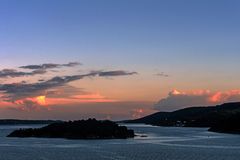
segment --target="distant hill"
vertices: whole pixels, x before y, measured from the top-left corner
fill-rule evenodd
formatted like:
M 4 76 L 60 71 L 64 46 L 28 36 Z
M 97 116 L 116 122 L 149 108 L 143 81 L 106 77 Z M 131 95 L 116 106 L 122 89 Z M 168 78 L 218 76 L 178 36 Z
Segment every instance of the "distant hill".
M 16 130 L 9 134 L 8 137 L 22 137 L 20 138 L 29 137 L 51 138 L 56 138 L 77 139 L 121 139 L 130 138 L 134 137 L 134 131 L 129 129 L 128 128 L 124 126 L 120 126 L 116 123 L 108 120 L 103 121 L 99 121 L 95 119 L 89 119 L 87 120 L 72 121 L 66 122 L 61 122 L 53 123 L 47 126 L 40 128 L 36 128 L 22 129 Z
M 171 112 L 158 112 L 148 116 L 141 118 L 133 120 L 129 120 L 123 122 L 127 123 L 142 123 L 161 126 L 172 126 L 195 127 L 210 127 L 210 131 L 222 132 L 233 133 L 240 133 L 240 102 L 235 102 L 233 103 L 226 103 L 221 105 L 205 107 L 191 107 Z
M 62 122 L 59 120 L 26 120 L 10 119 L 0 119 L 0 125 L 14 125 L 29 124 L 49 124 L 57 122 Z

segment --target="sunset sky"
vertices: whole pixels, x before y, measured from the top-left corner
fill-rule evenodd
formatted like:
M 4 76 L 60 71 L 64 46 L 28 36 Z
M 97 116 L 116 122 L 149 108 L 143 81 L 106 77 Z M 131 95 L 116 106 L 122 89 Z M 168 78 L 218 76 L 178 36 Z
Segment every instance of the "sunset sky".
M 87 0 L 0 0 L 0 118 L 41 119 L 62 119 L 66 120 L 93 117 L 100 119 L 111 119 L 115 120 L 141 117 L 159 111 L 170 111 L 190 106 L 204 106 L 220 104 L 225 102 L 240 101 L 240 43 L 240 1 L 236 0 L 195 0 Z

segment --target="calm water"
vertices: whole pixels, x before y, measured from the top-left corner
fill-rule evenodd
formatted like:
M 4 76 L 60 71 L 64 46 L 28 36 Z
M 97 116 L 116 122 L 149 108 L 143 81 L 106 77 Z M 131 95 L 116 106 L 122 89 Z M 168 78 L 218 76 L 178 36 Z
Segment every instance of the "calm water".
M 76 140 L 54 139 L 24 138 L 25 139 L 17 138 L 5 138 L 6 135 L 16 128 L 32 127 L 34 126 L 0 126 L 0 160 L 96 160 L 172 160 L 240 160 L 240 136 L 236 135 L 222 134 L 207 132 L 207 129 L 191 128 L 179 128 L 155 127 L 144 125 L 129 125 L 129 127 L 134 129 L 136 133 L 147 135 L 147 137 L 137 137 L 133 139 L 121 140 Z

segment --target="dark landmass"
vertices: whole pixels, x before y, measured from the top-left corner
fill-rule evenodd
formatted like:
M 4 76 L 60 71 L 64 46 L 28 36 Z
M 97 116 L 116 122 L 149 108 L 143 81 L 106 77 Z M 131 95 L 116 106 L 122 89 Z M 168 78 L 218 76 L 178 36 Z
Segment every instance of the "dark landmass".
M 240 133 L 240 102 L 236 102 L 232 103 L 226 103 L 221 105 L 205 107 L 191 107 L 171 112 L 158 112 L 148 116 L 139 119 L 123 121 L 125 123 L 142 123 L 160 126 L 168 126 L 191 127 L 210 127 L 209 131 L 228 133 Z
M 134 137 L 134 131 L 128 129 L 124 126 L 120 126 L 116 123 L 111 121 L 105 120 L 107 121 L 98 121 L 95 119 L 90 119 L 86 120 L 73 121 L 65 122 L 61 122 L 49 124 L 50 125 L 40 128 L 22 129 L 16 130 L 9 134 L 7 137 L 31 137 L 52 138 L 56 138 L 77 139 L 123 139 L 130 138 Z
M 232 114 L 226 117 L 226 118 L 219 121 L 209 129 L 209 131 L 223 133 L 240 134 L 240 113 L 236 113 Z
M 0 125 L 14 125 L 29 124 L 49 124 L 58 122 L 62 122 L 59 120 L 26 120 L 10 119 L 0 119 Z

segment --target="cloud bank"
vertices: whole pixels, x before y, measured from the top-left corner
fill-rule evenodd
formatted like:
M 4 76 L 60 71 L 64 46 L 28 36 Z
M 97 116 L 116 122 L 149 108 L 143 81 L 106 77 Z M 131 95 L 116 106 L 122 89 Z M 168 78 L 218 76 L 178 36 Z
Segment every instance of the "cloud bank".
M 183 92 L 175 90 L 174 90 L 169 93 L 167 97 L 162 99 L 156 104 L 155 104 L 154 108 L 160 111 L 171 111 L 183 108 L 197 106 L 206 106 L 219 104 L 227 102 L 231 102 L 238 101 L 240 100 L 240 90 L 234 90 L 222 92 L 221 91 L 217 92 L 212 92 L 208 90 L 202 90 Z
M 106 97 L 92 93 L 87 92 L 82 89 L 76 88 L 69 85 L 70 82 L 77 81 L 86 78 L 108 77 L 129 76 L 133 75 L 138 73 L 136 72 L 131 72 L 123 70 L 115 70 L 105 71 L 101 70 L 97 71 L 91 71 L 84 74 L 66 75 L 61 75 L 61 70 L 52 74 L 53 78 L 43 78 L 42 75 L 46 74 L 48 69 L 60 68 L 65 67 L 75 67 L 81 64 L 77 62 L 70 62 L 65 64 L 47 63 L 39 65 L 29 65 L 18 67 L 24 71 L 19 71 L 16 69 L 4 69 L 0 71 L 0 78 L 5 78 L 6 82 L 9 79 L 17 77 L 26 78 L 20 82 L 8 83 L 0 83 L 0 98 L 1 102 L 6 102 L 11 103 L 19 107 L 20 110 L 25 111 L 23 110 L 29 111 L 29 110 L 41 108 L 41 106 L 45 106 L 45 101 L 47 98 L 49 102 L 48 104 L 64 103 L 81 102 L 112 102 L 115 100 L 107 99 Z M 25 81 L 31 79 L 30 75 L 31 77 L 36 75 L 41 75 L 40 79 L 39 77 L 35 77 L 35 82 L 31 82 Z M 23 70 L 31 70 L 27 72 Z M 58 74 L 54 76 L 54 74 Z
M 37 96 L 37 95 L 46 94 L 46 92 L 50 89 L 63 86 L 73 81 L 80 80 L 86 77 L 95 77 L 100 76 L 98 77 L 111 76 L 123 76 L 136 74 L 136 72 L 131 72 L 116 70 L 118 71 L 113 71 L 101 72 L 103 71 L 96 72 L 92 72 L 85 74 L 68 76 L 59 77 L 61 76 L 56 76 L 46 81 L 39 81 L 36 83 L 19 83 L 5 84 L 1 84 L 0 87 L 0 91 L 5 94 L 1 97 L 6 101 L 15 101 L 23 98 Z

